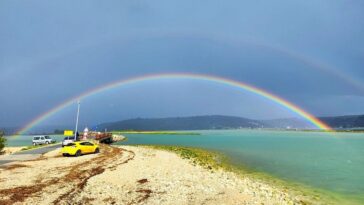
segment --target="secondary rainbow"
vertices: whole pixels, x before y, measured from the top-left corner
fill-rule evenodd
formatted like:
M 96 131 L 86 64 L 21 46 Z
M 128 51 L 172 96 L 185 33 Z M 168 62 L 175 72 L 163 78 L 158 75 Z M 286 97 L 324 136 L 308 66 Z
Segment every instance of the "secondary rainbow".
M 269 92 L 264 90 L 245 83 L 217 76 L 208 75 L 204 74 L 180 73 L 164 73 L 160 74 L 155 74 L 140 76 L 127 79 L 123 79 L 107 84 L 101 86 L 88 91 L 83 93 L 68 100 L 62 103 L 50 110 L 37 117 L 27 124 L 21 129 L 16 134 L 23 134 L 53 115 L 60 111 L 64 108 L 76 102 L 76 101 L 104 91 L 123 86 L 147 81 L 166 79 L 188 79 L 213 82 L 239 88 L 270 100 L 280 105 L 302 117 L 319 129 L 328 131 L 332 130 L 330 127 L 312 115 L 301 108 L 286 100 Z

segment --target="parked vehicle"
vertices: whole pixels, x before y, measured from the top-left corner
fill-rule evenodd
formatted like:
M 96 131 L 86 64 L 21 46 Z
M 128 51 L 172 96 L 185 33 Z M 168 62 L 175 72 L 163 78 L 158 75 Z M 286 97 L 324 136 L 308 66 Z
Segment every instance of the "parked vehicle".
M 73 143 L 75 140 L 76 139 L 72 136 L 73 137 L 65 137 L 63 141 L 62 142 L 62 147 L 63 147 L 69 144 L 69 143 Z
M 66 145 L 62 148 L 61 153 L 65 156 L 73 155 L 77 157 L 77 156 L 81 156 L 82 154 L 93 153 L 97 153 L 101 150 L 99 150 L 99 146 L 95 144 L 88 141 L 80 141 L 76 142 L 73 142 Z
M 34 145 L 49 144 L 54 143 L 57 141 L 53 139 L 49 136 L 35 136 L 34 138 L 33 136 L 32 144 Z

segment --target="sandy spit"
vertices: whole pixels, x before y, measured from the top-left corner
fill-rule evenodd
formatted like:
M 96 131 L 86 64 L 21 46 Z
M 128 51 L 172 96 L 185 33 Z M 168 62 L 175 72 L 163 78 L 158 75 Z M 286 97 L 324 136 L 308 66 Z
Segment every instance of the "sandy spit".
M 6 167 L 0 168 L 0 204 L 127 204 L 236 204 L 304 204 L 298 198 L 290 195 L 275 187 L 230 173 L 225 171 L 219 170 L 212 171 L 196 165 L 185 159 L 180 158 L 176 153 L 143 147 L 128 146 L 114 147 L 103 145 L 99 154 L 92 154 L 79 157 L 61 157 L 58 150 L 46 154 L 36 160 L 12 163 Z
M 1 154 L 4 155 L 6 155 L 13 154 L 13 153 L 21 151 L 24 147 L 25 149 L 25 146 L 21 146 L 23 147 L 4 147 L 4 149 L 3 149 Z

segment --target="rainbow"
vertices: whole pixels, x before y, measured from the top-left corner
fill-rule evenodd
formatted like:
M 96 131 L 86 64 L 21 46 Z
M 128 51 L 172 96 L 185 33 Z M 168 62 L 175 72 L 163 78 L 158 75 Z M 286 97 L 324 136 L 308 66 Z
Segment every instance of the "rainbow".
M 128 79 L 123 79 L 107 84 L 100 86 L 83 93 L 80 95 L 71 98 L 62 103 L 37 117 L 27 124 L 24 127 L 17 131 L 17 134 L 23 134 L 53 115 L 60 111 L 66 107 L 71 105 L 76 101 L 111 89 L 126 85 L 138 83 L 146 81 L 166 79 L 189 79 L 196 80 L 213 82 L 222 84 L 234 87 L 250 92 L 267 99 L 293 112 L 302 117 L 313 125 L 319 129 L 327 131 L 333 130 L 330 127 L 312 115 L 301 108 L 286 100 L 264 90 L 245 83 L 217 76 L 208 75 L 204 74 L 180 73 L 163 73 L 161 74 L 153 74 L 130 78 Z

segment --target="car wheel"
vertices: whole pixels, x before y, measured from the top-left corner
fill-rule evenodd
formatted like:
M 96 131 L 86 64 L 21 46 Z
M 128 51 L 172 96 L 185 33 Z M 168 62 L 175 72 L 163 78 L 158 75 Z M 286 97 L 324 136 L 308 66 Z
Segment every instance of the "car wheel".
M 96 148 L 94 153 L 99 153 L 100 152 L 99 148 Z
M 33 146 L 36 146 L 36 143 L 33 143 Z
M 81 152 L 82 151 L 78 150 L 75 155 L 76 157 L 81 156 Z
M 64 153 L 63 152 L 63 156 L 68 156 L 68 154 Z
M 47 142 L 46 140 L 45 144 L 49 144 L 48 140 Z

